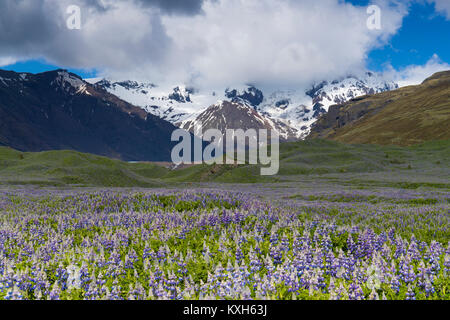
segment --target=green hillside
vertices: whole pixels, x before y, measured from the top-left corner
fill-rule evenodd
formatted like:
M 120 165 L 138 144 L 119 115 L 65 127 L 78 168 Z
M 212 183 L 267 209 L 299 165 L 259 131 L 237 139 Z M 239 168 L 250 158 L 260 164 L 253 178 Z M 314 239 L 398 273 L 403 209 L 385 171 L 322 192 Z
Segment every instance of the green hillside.
M 362 175 L 386 179 L 398 176 L 401 181 L 409 181 L 416 177 L 421 176 L 430 181 L 444 181 L 449 179 L 450 141 L 435 141 L 409 147 L 369 145 L 352 145 L 323 140 L 310 140 L 280 144 L 280 169 L 278 175 L 268 177 L 260 176 L 260 168 L 256 165 L 199 165 L 173 170 L 151 163 L 129 163 L 98 156 L 71 151 L 54 151 L 34 153 L 24 153 L 0 146 L 0 185 L 83 186 L 126 187 L 158 187 L 181 182 L 232 182 L 237 183 L 278 182 L 309 178 L 346 179 L 354 179 Z
M 53 186 L 72 185 L 95 186 L 115 186 L 122 187 L 133 186 L 148 187 L 157 186 L 161 184 L 158 179 L 167 174 L 168 169 L 153 164 L 145 163 L 132 164 L 99 156 L 72 151 L 53 151 L 33 153 L 23 153 L 4 147 L 0 147 L 0 184 L 11 184 L 16 185 L 25 184 L 48 185 Z
M 356 98 L 342 105 L 331 106 L 327 113 L 322 116 L 314 125 L 309 138 L 323 138 L 348 143 L 365 143 L 387 145 L 391 144 L 402 145 L 412 145 L 427 141 L 450 139 L 450 128 L 449 124 L 450 114 L 450 71 L 436 73 L 419 85 L 405 87 L 395 90 Z

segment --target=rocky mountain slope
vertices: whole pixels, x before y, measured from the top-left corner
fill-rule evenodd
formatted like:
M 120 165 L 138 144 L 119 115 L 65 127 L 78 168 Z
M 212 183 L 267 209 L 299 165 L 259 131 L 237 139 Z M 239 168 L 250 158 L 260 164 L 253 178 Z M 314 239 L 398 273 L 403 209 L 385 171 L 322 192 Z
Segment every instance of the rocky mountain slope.
M 63 70 L 59 70 L 37 74 L 21 73 L 0 70 L 0 145 L 8 146 L 21 151 L 35 151 L 68 149 L 91 153 L 126 160 L 154 160 L 165 161 L 170 160 L 171 144 L 171 133 L 176 127 L 139 107 L 131 105 L 99 87 L 95 87 L 76 75 Z
M 308 138 L 326 138 L 348 143 L 364 143 L 387 144 L 410 145 L 430 140 L 441 140 L 450 138 L 450 71 L 446 71 L 435 74 L 427 79 L 421 85 L 405 87 L 395 90 L 353 99 L 346 103 L 339 105 L 331 106 L 327 114 L 322 115 L 320 119 L 315 123 Z
M 226 133 L 226 129 L 242 129 L 245 131 L 249 129 L 262 129 L 273 130 L 280 134 L 280 141 L 289 141 L 295 139 L 297 132 L 298 131 L 277 120 L 274 120 L 269 117 L 265 117 L 258 113 L 255 109 L 244 103 L 238 102 L 221 101 L 211 106 L 192 120 L 187 120 L 179 124 L 180 127 L 197 135 L 196 129 L 201 125 L 203 130 L 212 129 L 219 129 L 222 133 Z

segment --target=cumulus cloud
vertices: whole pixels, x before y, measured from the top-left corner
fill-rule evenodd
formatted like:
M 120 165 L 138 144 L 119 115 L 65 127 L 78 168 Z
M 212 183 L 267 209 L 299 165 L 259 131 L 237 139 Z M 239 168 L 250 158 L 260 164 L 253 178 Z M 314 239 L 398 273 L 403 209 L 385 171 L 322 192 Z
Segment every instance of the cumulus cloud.
M 0 67 L 3 66 L 5 66 L 13 64 L 17 62 L 17 59 L 13 57 L 0 57 Z
M 378 0 L 373 2 L 381 8 L 381 30 L 369 30 L 366 23 L 369 16 L 365 7 L 352 5 L 339 0 L 276 0 L 72 0 L 38 0 L 28 1 L 2 0 L 0 4 L 0 64 L 23 59 L 42 58 L 59 66 L 86 69 L 94 68 L 101 71 L 103 75 L 118 78 L 130 78 L 161 83 L 181 82 L 203 87 L 214 87 L 248 83 L 264 86 L 306 86 L 315 81 L 334 78 L 364 70 L 367 54 L 374 48 L 385 45 L 401 26 L 403 17 L 409 12 L 404 2 L 395 0 Z M 66 26 L 66 7 L 73 4 L 81 6 L 82 30 L 69 30 Z
M 194 72 L 190 75 L 193 81 L 216 84 L 231 83 L 236 81 L 253 83 L 261 85 L 301 85 L 307 82 L 341 75 L 357 69 L 363 69 L 367 54 L 373 48 L 385 43 L 400 27 L 403 16 L 407 13 L 407 9 L 402 5 L 393 6 L 387 1 L 378 1 L 381 8 L 381 30 L 368 30 L 367 25 L 368 14 L 365 7 L 358 7 L 335 0 L 316 1 L 310 0 L 301 1 L 287 0 L 276 1 L 262 0 L 223 0 L 215 2 L 206 1 L 203 7 L 204 14 L 185 18 L 163 17 L 163 23 L 170 38 L 176 39 L 172 60 L 180 62 L 176 71 L 183 70 L 182 66 L 187 65 Z
M 50 62 L 64 67 L 109 69 L 114 70 L 126 69 L 131 71 L 144 64 L 162 65 L 165 52 L 169 49 L 171 40 L 167 37 L 164 28 L 161 23 L 161 15 L 159 10 L 152 7 L 144 8 L 131 1 L 56 0 L 41 0 L 25 1 L 5 0 L 0 3 L 0 57 L 6 57 L 18 59 L 43 58 Z M 66 21 L 69 17 L 66 11 L 68 6 L 74 4 L 81 7 L 82 30 L 71 30 L 67 28 Z
M 391 67 L 385 72 L 385 77 L 390 78 L 398 83 L 400 87 L 411 85 L 416 85 L 422 83 L 424 79 L 425 79 L 437 72 L 445 70 L 450 70 L 450 65 L 442 61 L 437 54 L 434 54 L 425 65 L 412 65 L 402 69 L 396 70 Z
M 450 20 L 450 1 L 448 0 L 428 0 L 428 2 L 433 3 L 434 3 L 436 10 L 437 11 L 441 13 L 445 16 L 447 20 Z

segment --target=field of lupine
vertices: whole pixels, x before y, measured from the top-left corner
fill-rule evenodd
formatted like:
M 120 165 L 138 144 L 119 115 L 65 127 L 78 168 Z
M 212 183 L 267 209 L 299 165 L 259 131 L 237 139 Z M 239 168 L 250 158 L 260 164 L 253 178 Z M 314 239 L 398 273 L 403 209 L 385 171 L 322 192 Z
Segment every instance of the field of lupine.
M 197 190 L 120 191 L 116 190 L 92 191 L 4 191 L 0 193 L 0 300 L 19 299 L 439 299 L 450 300 L 450 214 L 448 193 L 407 193 L 400 196 L 391 193 L 361 192 L 330 192 L 292 195 L 280 201 L 236 191 Z

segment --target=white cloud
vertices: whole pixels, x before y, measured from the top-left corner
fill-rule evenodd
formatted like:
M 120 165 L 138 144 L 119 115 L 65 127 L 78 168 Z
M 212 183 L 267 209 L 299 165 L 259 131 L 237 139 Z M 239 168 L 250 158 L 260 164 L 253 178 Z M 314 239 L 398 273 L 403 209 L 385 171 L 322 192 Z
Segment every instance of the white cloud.
M 13 64 L 17 62 L 17 59 L 12 57 L 1 57 L 0 55 L 0 67 L 5 66 L 7 66 Z
M 103 75 L 115 78 L 145 80 L 157 83 L 182 83 L 214 88 L 247 83 L 253 83 L 260 86 L 295 87 L 308 86 L 311 82 L 335 78 L 364 70 L 368 53 L 376 47 L 385 45 L 401 26 L 403 17 L 408 14 L 408 1 L 388 0 L 377 0 L 372 2 L 381 8 L 381 30 L 369 30 L 366 23 L 368 18 L 366 7 L 352 5 L 339 0 L 204 0 L 202 10 L 197 9 L 201 1 L 194 0 L 198 13 L 180 15 L 165 13 L 153 5 L 143 7 L 140 3 L 156 4 L 161 1 L 65 0 L 42 0 L 26 1 L 4 0 L 0 5 L 0 22 L 10 29 L 0 29 L 0 65 L 8 64 L 20 59 L 41 58 L 60 66 L 85 69 L 96 68 Z M 81 30 L 68 30 L 65 23 L 67 18 L 66 9 L 70 3 L 81 6 L 82 22 Z M 432 67 L 428 65 L 422 67 L 412 66 L 410 79 L 415 72 Z M 437 10 L 443 9 L 448 1 L 435 0 Z
M 434 3 L 436 11 L 437 11 L 445 15 L 447 20 L 450 20 L 450 0 L 428 0 L 428 2 L 433 3 Z
M 171 41 L 166 35 L 164 28 L 161 23 L 161 14 L 159 9 L 152 7 L 142 7 L 135 1 L 124 1 L 102 0 L 104 7 L 92 6 L 95 1 L 85 0 L 40 0 L 26 1 L 4 0 L 0 4 L 0 44 L 0 57 L 11 57 L 10 59 L 21 60 L 41 58 L 59 66 L 85 69 L 94 68 L 115 72 L 127 70 L 130 74 L 144 66 L 164 65 L 164 59 L 165 53 L 169 48 Z M 68 30 L 66 23 L 70 15 L 66 12 L 67 7 L 73 4 L 80 6 L 81 10 L 81 30 Z
M 425 65 L 412 65 L 400 70 L 396 70 L 391 67 L 385 73 L 386 78 L 390 78 L 398 83 L 400 87 L 411 85 L 416 85 L 421 83 L 427 78 L 437 72 L 445 70 L 450 70 L 450 65 L 440 60 L 437 54 L 434 54 L 430 59 Z
M 335 0 L 314 1 L 310 0 L 301 1 L 289 0 L 221 0 L 219 1 L 206 1 L 203 7 L 204 14 L 190 17 L 164 17 L 163 22 L 168 34 L 174 41 L 175 49 L 172 53 L 172 60 L 178 62 L 174 72 L 193 71 L 195 81 L 204 85 L 223 85 L 237 82 L 244 83 L 248 82 L 263 85 L 271 85 L 300 86 L 315 80 L 340 76 L 363 69 L 368 52 L 375 47 L 385 43 L 398 29 L 407 10 L 402 6 L 390 6 L 388 1 L 377 1 L 381 8 L 382 30 L 369 30 L 366 25 L 367 18 L 366 7 L 358 7 Z

